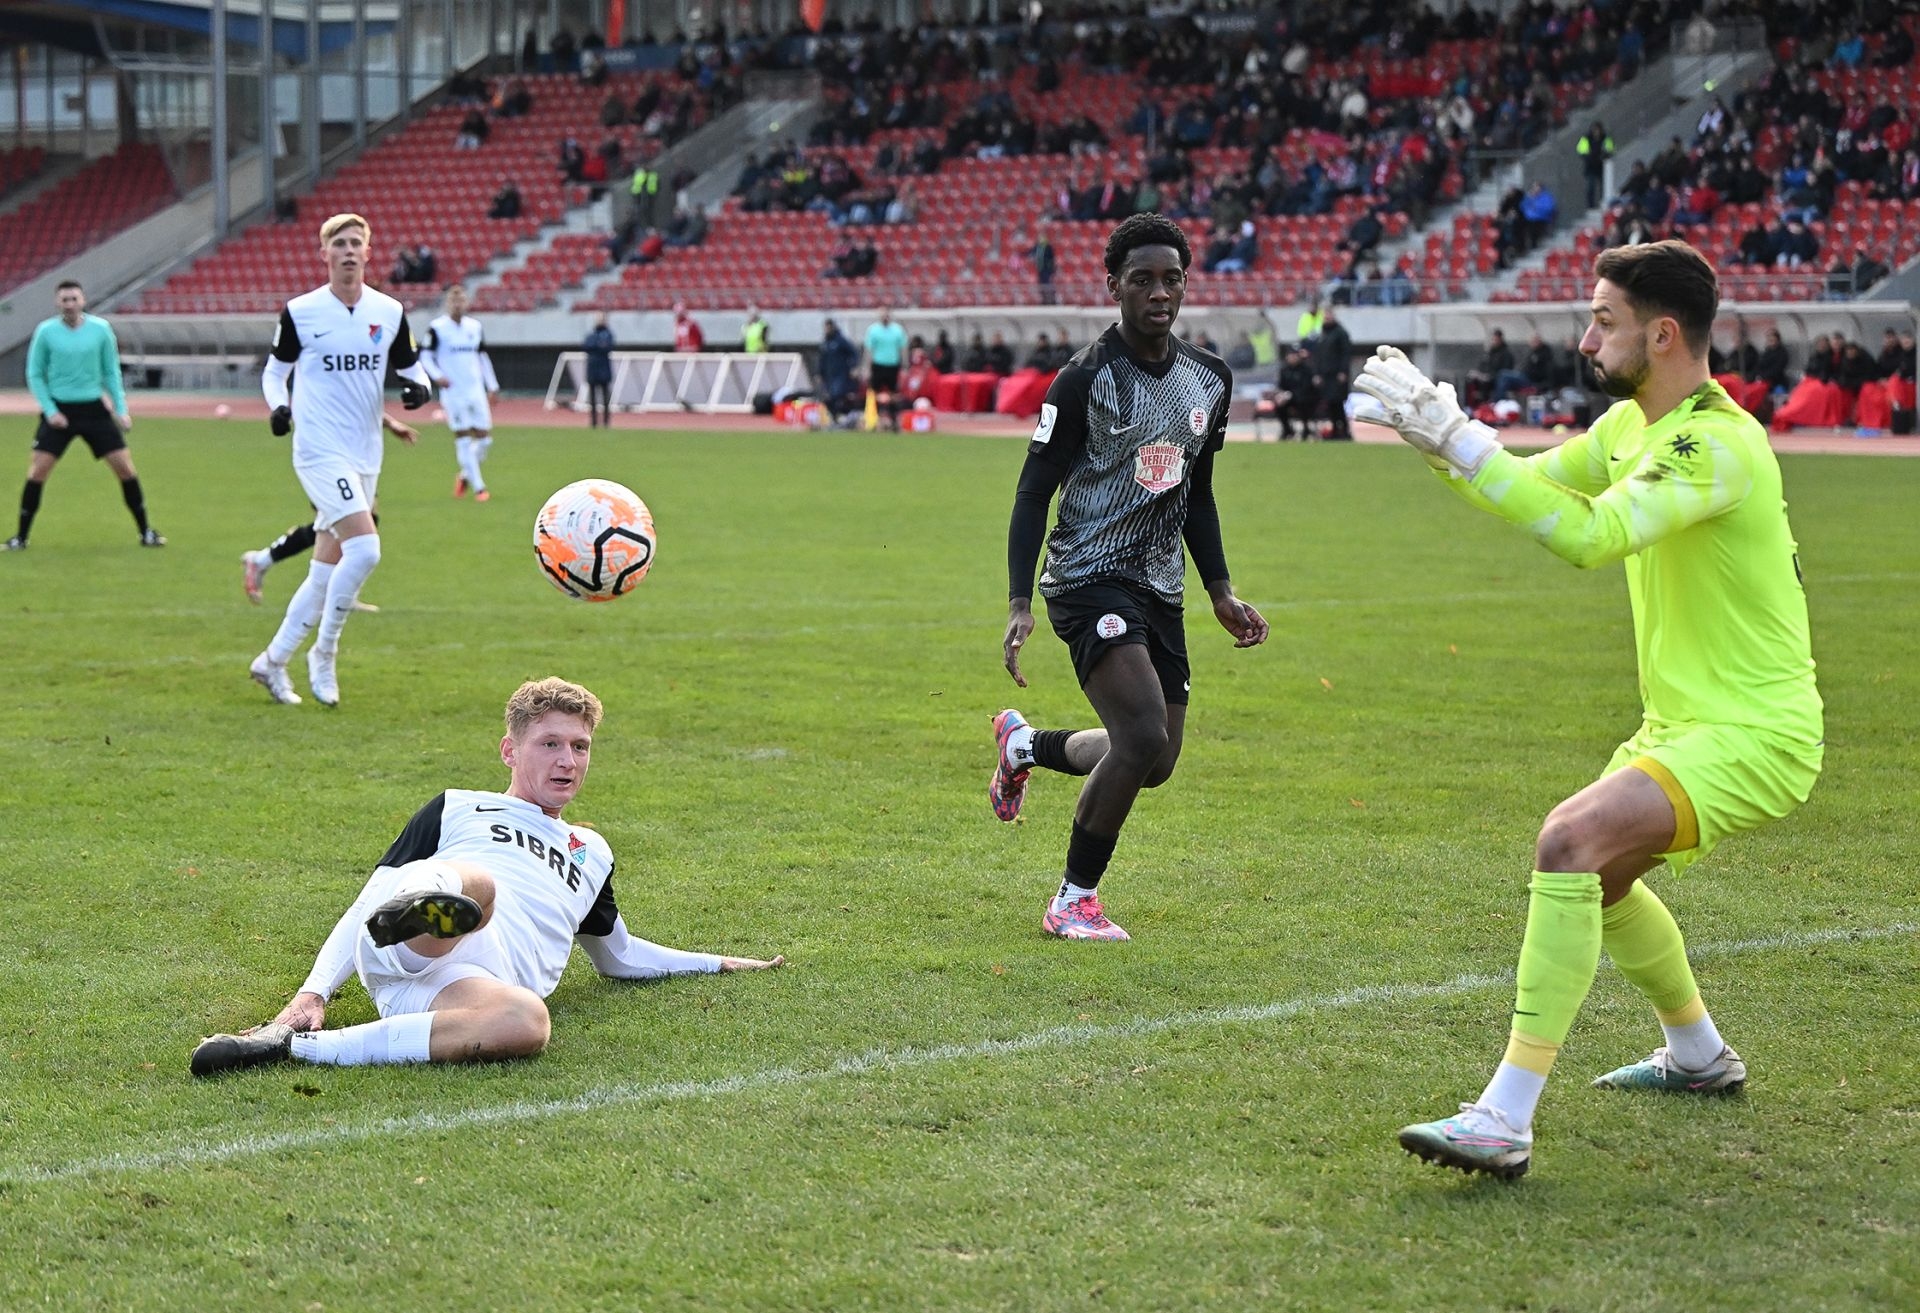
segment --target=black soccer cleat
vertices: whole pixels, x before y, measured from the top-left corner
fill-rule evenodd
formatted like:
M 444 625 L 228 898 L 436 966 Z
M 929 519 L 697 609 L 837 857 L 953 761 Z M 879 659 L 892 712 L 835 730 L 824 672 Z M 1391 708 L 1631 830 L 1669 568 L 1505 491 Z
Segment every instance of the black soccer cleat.
M 18 536 L 8 538 L 0 549 L 11 552 L 24 551 L 29 547 L 26 539 Z
M 164 547 L 167 543 L 167 539 L 156 530 L 149 528 L 142 532 L 139 539 L 140 545 L 153 548 Z
M 422 935 L 443 939 L 464 935 L 478 928 L 485 914 L 477 902 L 458 893 L 430 892 L 417 895 L 401 895 L 382 904 L 367 920 L 366 927 L 372 942 L 379 947 L 386 947 Z
M 206 1077 L 230 1071 L 290 1060 L 293 1031 L 288 1025 L 269 1022 L 245 1034 L 219 1034 L 205 1037 L 192 1053 L 190 1067 L 193 1076 Z

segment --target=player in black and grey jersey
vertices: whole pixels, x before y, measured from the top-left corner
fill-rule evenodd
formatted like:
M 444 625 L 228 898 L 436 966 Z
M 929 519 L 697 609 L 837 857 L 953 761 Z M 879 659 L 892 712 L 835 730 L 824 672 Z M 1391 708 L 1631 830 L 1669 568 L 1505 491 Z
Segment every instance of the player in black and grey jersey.
M 1242 648 L 1265 642 L 1269 626 L 1255 609 L 1235 597 L 1226 564 L 1212 488 L 1213 463 L 1224 437 L 1232 377 L 1221 359 L 1173 335 L 1192 254 L 1182 230 L 1157 213 L 1125 220 L 1108 238 L 1105 256 L 1109 291 L 1119 306 L 1121 320 L 1070 362 L 1049 389 L 1021 476 L 1009 533 L 1010 614 L 1003 641 L 1004 663 L 1018 686 L 1026 687 L 1018 657 L 1035 624 L 1029 603 L 1049 507 L 1057 490 L 1060 503 L 1040 584 L 1052 625 L 1071 651 L 1076 673 L 1103 729 L 1035 731 L 1015 709 L 1003 710 L 993 721 L 1000 756 L 988 792 L 995 814 L 1008 822 L 1018 815 L 1032 766 L 1088 777 L 1079 797 L 1062 882 L 1042 921 L 1045 931 L 1065 938 L 1123 940 L 1129 936 L 1105 917 L 1096 891 L 1137 793 L 1169 779 L 1180 752 L 1190 683 L 1183 628 L 1184 541 L 1209 592 L 1215 616 Z

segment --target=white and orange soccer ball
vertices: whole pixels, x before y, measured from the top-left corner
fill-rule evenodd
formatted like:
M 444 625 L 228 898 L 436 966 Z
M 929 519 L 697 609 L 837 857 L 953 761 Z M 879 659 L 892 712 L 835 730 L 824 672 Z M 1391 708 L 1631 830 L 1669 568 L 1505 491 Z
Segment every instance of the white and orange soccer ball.
M 534 548 L 542 572 L 554 586 L 569 597 L 590 602 L 605 602 L 626 595 L 644 579 L 653 561 L 657 543 L 652 515 L 640 497 L 622 484 L 602 479 L 586 479 L 567 485 L 552 495 L 538 514 L 534 531 Z

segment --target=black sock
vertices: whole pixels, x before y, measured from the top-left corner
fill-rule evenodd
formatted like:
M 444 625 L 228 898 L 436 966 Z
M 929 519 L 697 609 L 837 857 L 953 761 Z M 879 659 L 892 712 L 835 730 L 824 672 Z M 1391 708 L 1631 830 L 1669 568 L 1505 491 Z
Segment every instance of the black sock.
M 316 532 L 310 522 L 292 527 L 268 547 L 269 556 L 275 564 L 312 549 L 316 539 Z
M 1061 893 L 1070 884 L 1089 890 L 1096 889 L 1109 864 L 1117 842 L 1117 835 L 1106 836 L 1096 835 L 1086 830 L 1076 820 L 1072 829 Z
M 28 537 L 32 523 L 39 508 L 44 487 L 43 483 L 27 479 L 24 485 L 21 497 L 17 537 L 24 542 Z
M 1036 730 L 1033 735 L 1031 749 L 1034 765 L 1069 775 L 1083 776 L 1091 773 L 1086 769 L 1081 769 L 1070 762 L 1067 750 L 1067 742 L 1077 730 Z
M 124 500 L 137 525 L 139 532 L 144 535 L 149 529 L 142 488 L 138 476 L 121 480 Z

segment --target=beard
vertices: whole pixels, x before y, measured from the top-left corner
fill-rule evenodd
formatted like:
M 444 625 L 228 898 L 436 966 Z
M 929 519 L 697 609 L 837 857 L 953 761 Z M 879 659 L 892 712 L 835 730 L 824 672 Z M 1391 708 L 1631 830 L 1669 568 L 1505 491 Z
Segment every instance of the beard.
M 1609 369 L 1602 366 L 1595 360 L 1592 366 L 1598 386 L 1607 395 L 1616 399 L 1628 399 L 1636 396 L 1651 370 L 1644 341 L 1637 345 L 1633 354 L 1615 368 Z

